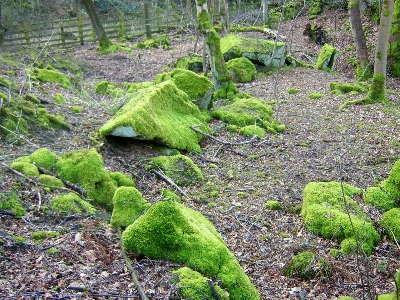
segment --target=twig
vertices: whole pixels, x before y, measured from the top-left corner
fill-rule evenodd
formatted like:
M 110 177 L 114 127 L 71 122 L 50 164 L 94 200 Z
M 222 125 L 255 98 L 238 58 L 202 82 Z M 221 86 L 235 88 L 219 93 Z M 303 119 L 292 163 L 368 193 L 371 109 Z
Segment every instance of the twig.
M 208 279 L 207 280 L 208 284 L 211 290 L 213 297 L 217 300 L 221 300 L 221 299 L 218 293 L 215 288 L 214 284 L 213 284 L 212 280 Z
M 242 145 L 251 143 L 259 136 L 255 135 L 250 139 L 250 140 L 242 142 L 234 143 L 236 142 L 229 142 L 221 140 L 217 138 L 198 129 L 196 128 L 202 125 L 200 125 L 200 124 L 198 125 L 190 126 L 190 128 L 196 132 L 197 132 L 218 142 L 225 145 Z
M 118 232 L 120 239 L 121 250 L 125 263 L 131 274 L 132 279 L 137 290 L 142 300 L 148 300 L 148 299 L 143 290 L 137 278 L 136 273 L 128 259 L 125 249 L 123 245 L 122 234 L 121 235 L 121 230 L 119 227 Z
M 21 134 L 16 133 L 1 125 L 0 124 L 0 128 L 1 128 L 23 140 L 29 144 L 37 148 L 37 149 L 41 148 L 39 146 L 31 142 Z

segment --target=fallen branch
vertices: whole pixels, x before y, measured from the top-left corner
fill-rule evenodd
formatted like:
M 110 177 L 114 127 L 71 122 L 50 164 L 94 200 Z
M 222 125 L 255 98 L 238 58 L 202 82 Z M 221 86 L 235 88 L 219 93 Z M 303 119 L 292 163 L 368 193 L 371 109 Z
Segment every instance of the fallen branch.
M 196 128 L 201 126 L 200 124 L 198 125 L 190 126 L 190 128 L 196 132 L 197 132 L 218 142 L 225 145 L 230 145 L 234 146 L 248 144 L 253 142 L 259 136 L 255 135 L 250 139 L 250 140 L 242 142 L 229 142 L 221 140 L 217 138 L 198 129 Z
M 131 277 L 136 288 L 142 300 L 148 300 L 148 299 L 143 290 L 137 278 L 136 273 L 130 262 L 128 258 L 124 247 L 122 237 L 121 230 L 119 227 L 118 232 L 120 240 L 121 250 L 125 263 L 131 274 Z
M 208 284 L 211 290 L 213 297 L 217 300 L 221 300 L 221 299 L 218 293 L 215 288 L 214 284 L 213 284 L 212 280 L 208 279 L 207 280 Z

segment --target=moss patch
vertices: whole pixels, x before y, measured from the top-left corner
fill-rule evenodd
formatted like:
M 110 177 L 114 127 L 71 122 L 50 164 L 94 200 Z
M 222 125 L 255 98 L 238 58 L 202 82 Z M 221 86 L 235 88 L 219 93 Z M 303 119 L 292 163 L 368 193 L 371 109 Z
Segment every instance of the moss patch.
M 400 218 L 399 220 L 400 212 L 400 208 L 394 208 L 382 214 L 382 219 L 380 223 L 383 228 L 385 228 L 386 232 L 393 241 L 400 241 Z
M 33 240 L 40 243 L 41 242 L 45 239 L 51 237 L 57 237 L 61 234 L 59 232 L 49 231 L 35 231 L 37 232 L 33 232 L 31 237 L 32 237 Z
M 135 222 L 127 227 L 122 236 L 124 245 L 127 249 L 155 259 L 168 259 L 183 263 L 207 276 L 221 278 L 222 287 L 228 291 L 231 299 L 260 299 L 259 294 L 248 278 L 231 252 L 227 248 L 220 235 L 215 229 L 211 222 L 206 219 L 202 214 L 187 207 L 176 201 L 160 201 L 150 207 L 145 214 L 140 216 Z
M 278 201 L 274 200 L 269 200 L 264 203 L 264 207 L 270 210 L 280 210 L 282 209 L 281 205 Z
M 46 148 L 40 148 L 34 152 L 30 155 L 31 161 L 37 165 L 47 170 L 51 171 L 53 167 L 54 167 L 57 160 L 57 155 L 53 153 L 49 150 Z
M 301 214 L 304 218 L 307 229 L 326 238 L 333 238 L 339 241 L 351 238 L 354 239 L 359 239 L 361 250 L 368 254 L 371 254 L 375 245 L 379 242 L 380 238 L 371 221 L 365 214 L 357 203 L 352 198 L 352 196 L 362 194 L 362 190 L 355 187 L 337 182 L 310 182 L 305 186 L 304 193 L 303 204 Z
M 64 104 L 66 101 L 65 97 L 60 93 L 56 93 L 53 98 L 54 102 L 60 105 Z
M 39 182 L 47 186 L 54 187 L 63 187 L 65 186 L 63 182 L 58 178 L 57 177 L 45 174 L 40 174 L 39 178 Z
M 331 271 L 331 268 L 328 261 L 322 258 L 317 257 L 314 253 L 307 251 L 293 256 L 288 266 L 284 270 L 284 275 L 288 276 L 301 278 L 306 280 L 310 279 L 319 278 L 325 278 L 329 276 Z
M 266 132 L 265 129 L 256 125 L 250 125 L 240 128 L 239 133 L 246 136 L 253 136 L 257 135 L 258 137 L 263 138 L 266 136 Z
M 29 162 L 19 161 L 14 161 L 10 166 L 11 168 L 28 176 L 35 176 L 33 177 L 39 176 L 39 172 L 36 166 Z
M 200 151 L 199 141 L 204 137 L 190 129 L 190 126 L 201 124 L 200 130 L 206 132 L 210 132 L 209 127 L 202 122 L 203 118 L 197 106 L 190 101 L 186 93 L 177 88 L 175 84 L 170 80 L 148 88 L 140 89 L 135 96 L 131 99 L 116 113 L 114 117 L 100 128 L 99 132 L 101 136 L 112 135 L 137 138 L 161 142 L 172 148 L 191 151 Z
M 149 169 L 161 170 L 178 185 L 186 186 L 193 185 L 200 181 L 205 181 L 201 171 L 194 163 L 190 158 L 184 155 L 180 155 L 166 156 L 161 156 L 149 159 L 150 163 L 151 164 L 145 167 Z
M 339 53 L 335 48 L 328 44 L 325 44 L 322 48 L 320 52 L 316 63 L 316 67 L 317 69 L 328 70 L 333 70 L 334 66 L 335 66 L 336 60 L 339 54 Z
M 123 186 L 130 187 L 134 187 L 136 186 L 134 181 L 131 176 L 128 175 L 121 172 L 110 172 L 109 174 L 111 178 L 115 181 L 117 186 L 119 187 Z
M 25 215 L 26 211 L 23 206 L 17 194 L 11 191 L 10 191 L 6 193 L 0 193 L 0 209 L 11 211 L 13 213 L 14 213 L 15 217 L 19 218 Z
M 152 204 L 143 198 L 141 194 L 136 188 L 132 187 L 119 187 L 115 192 L 113 199 L 114 208 L 112 214 L 111 220 L 110 222 L 111 226 L 116 227 L 125 228 L 129 225 L 133 223 L 138 216 L 146 209 Z
M 71 79 L 69 76 L 61 72 L 59 72 L 51 68 L 42 69 L 38 68 L 35 68 L 32 72 L 33 78 L 35 78 L 40 81 L 45 82 L 55 83 L 59 83 L 63 88 L 70 89 L 72 88 Z
M 188 56 L 186 57 L 182 57 L 178 59 L 176 63 L 176 67 L 179 68 L 189 70 L 194 72 L 199 73 L 203 71 L 203 61 L 202 57 L 198 56 Z
M 82 199 L 77 195 L 73 193 L 62 195 L 52 198 L 48 206 L 50 209 L 61 212 L 67 215 L 74 214 L 81 214 L 83 213 L 92 214 L 96 213 L 96 209 L 89 203 Z
M 249 59 L 245 57 L 240 57 L 242 58 L 236 58 L 231 60 L 227 62 L 227 67 L 228 69 L 231 73 L 233 81 L 242 83 L 247 82 L 253 81 L 257 73 L 257 71 L 254 65 Z

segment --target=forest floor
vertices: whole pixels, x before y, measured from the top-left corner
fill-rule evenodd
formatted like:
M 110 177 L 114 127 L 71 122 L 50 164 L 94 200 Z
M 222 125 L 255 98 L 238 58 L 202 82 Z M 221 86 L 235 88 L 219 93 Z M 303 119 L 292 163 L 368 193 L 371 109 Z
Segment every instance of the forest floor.
M 321 238 L 307 231 L 298 210 L 302 203 L 302 191 L 308 182 L 340 180 L 363 189 L 377 184 L 387 177 L 393 164 L 400 156 L 400 81 L 389 78 L 387 84 L 392 91 L 387 95 L 392 104 L 354 105 L 340 111 L 339 107 L 344 101 L 362 96 L 338 96 L 330 93 L 329 82 L 354 82 L 354 71 L 347 61 L 355 52 L 354 48 L 346 11 L 325 12 L 315 20 L 308 21 L 306 17 L 299 18 L 293 28 L 292 53 L 302 61 L 309 62 L 306 57 L 316 57 L 321 48 L 302 34 L 306 23 L 323 25 L 329 41 L 341 52 L 333 73 L 307 68 L 298 68 L 281 71 L 276 79 L 275 75 L 262 76 L 252 82 L 238 85 L 240 90 L 269 101 L 279 100 L 282 104 L 273 106 L 276 116 L 287 127 L 285 132 L 259 139 L 249 144 L 237 146 L 223 144 L 206 137 L 201 143 L 202 153 L 186 153 L 200 167 L 205 178 L 205 183 L 183 189 L 195 198 L 209 198 L 213 205 L 196 203 L 185 199 L 186 205 L 205 214 L 215 226 L 259 292 L 262 299 L 334 299 L 347 295 L 363 299 L 373 299 L 372 295 L 392 292 L 394 285 L 392 278 L 400 264 L 400 251 L 384 237 L 371 256 L 361 259 L 353 255 L 335 258 L 330 255 L 330 248 L 339 248 L 336 241 Z M 90 95 L 83 97 L 80 91 L 63 90 L 56 85 L 43 84 L 43 89 L 33 89 L 34 93 L 50 102 L 46 107 L 49 111 L 62 113 L 72 127 L 69 131 L 40 131 L 24 139 L 21 144 L 2 144 L 0 150 L 1 173 L 0 192 L 5 192 L 19 185 L 18 194 L 30 210 L 21 220 L 7 215 L 0 215 L 0 237 L 4 242 L 0 247 L 0 299 L 140 299 L 121 253 L 118 233 L 104 220 L 98 216 L 60 216 L 38 210 L 38 196 L 43 207 L 47 204 L 52 195 L 10 172 L 5 166 L 18 157 L 29 154 L 40 147 L 45 147 L 58 154 L 95 146 L 89 139 L 102 124 L 112 116 L 111 99 L 94 93 L 94 87 L 101 79 L 116 82 L 141 82 L 154 80 L 156 74 L 163 72 L 165 65 L 193 51 L 196 39 L 189 32 L 170 35 L 172 50 L 155 49 L 105 55 L 98 55 L 94 44 L 78 46 L 65 54 L 74 57 L 86 70 L 82 83 L 83 89 Z M 98 149 L 103 156 L 106 169 L 134 174 L 138 189 L 148 201 L 155 202 L 160 198 L 159 190 L 168 186 L 160 180 L 143 172 L 140 167 L 145 158 L 161 155 L 149 143 L 123 140 L 117 142 L 105 141 Z M 181 264 L 165 260 L 159 261 L 128 253 L 143 290 L 150 299 L 177 299 L 178 289 L 171 271 L 177 269 Z M 331 262 L 331 277 L 306 281 L 284 276 L 282 270 L 293 255 L 307 249 Z M 248 138 L 227 131 L 222 121 L 214 120 L 209 124 L 218 139 L 230 142 L 242 142 Z M 35 243 L 30 236 L 36 230 L 58 231 L 62 234 L 55 238 L 47 238 L 40 244 Z M 52 94 L 62 92 L 70 102 L 60 106 L 52 103 Z M 381 212 L 362 203 L 362 199 L 358 199 L 370 217 L 378 223 Z M 282 204 L 283 210 L 267 210 L 263 204 L 268 200 L 277 200 Z M 72 114 L 68 108 L 73 105 L 83 106 L 83 114 Z M 283 34 L 288 36 L 292 23 L 288 22 L 283 25 Z M 369 44 L 374 41 L 377 31 L 372 29 L 368 36 Z M 260 33 L 246 33 L 247 37 L 267 38 Z M 314 92 L 322 93 L 321 99 L 310 99 L 309 95 Z M 22 68 L 18 73 L 23 83 L 26 77 Z M 24 236 L 26 241 L 16 241 L 12 236 Z M 294 95 L 287 92 L 290 87 L 300 91 Z M 274 84 L 278 90 L 274 96 Z

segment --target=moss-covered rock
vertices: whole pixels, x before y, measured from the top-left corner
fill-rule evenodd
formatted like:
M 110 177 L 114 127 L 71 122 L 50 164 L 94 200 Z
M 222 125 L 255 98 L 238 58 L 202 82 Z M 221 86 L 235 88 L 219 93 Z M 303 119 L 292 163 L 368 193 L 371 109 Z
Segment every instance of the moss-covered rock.
M 256 124 L 262 125 L 262 122 L 265 121 L 270 122 L 270 118 L 273 113 L 272 107 L 265 104 L 264 100 L 256 98 L 241 98 L 235 100 L 232 104 L 222 107 L 212 112 L 212 116 L 225 122 L 239 126 L 252 125 Z
M 0 193 L 0 209 L 11 211 L 13 213 L 14 213 L 15 217 L 20 218 L 26 214 L 26 211 L 17 194 L 11 191 L 10 191 L 6 193 Z
M 178 59 L 176 63 L 176 67 L 179 68 L 189 70 L 194 72 L 199 73 L 203 71 L 203 61 L 202 57 L 198 56 L 185 56 L 187 57 L 182 57 Z
M 211 223 L 202 214 L 187 207 L 176 201 L 160 201 L 153 205 L 123 232 L 123 243 L 126 249 L 142 254 L 155 259 L 168 259 L 187 264 L 190 268 L 195 269 L 206 276 L 220 278 L 222 283 L 222 287 L 228 291 L 231 299 L 260 299 L 259 294 L 248 278 L 231 252 L 227 248 L 220 235 Z
M 331 268 L 327 260 L 317 256 L 313 252 L 305 251 L 293 256 L 287 267 L 285 267 L 284 271 L 284 275 L 288 276 L 301 278 L 306 280 L 310 279 L 319 278 L 325 278 L 329 276 L 331 272 Z
M 57 177 L 45 174 L 40 174 L 39 177 L 39 182 L 47 186 L 54 187 L 63 187 L 65 186 L 63 182 L 58 178 Z
M 29 162 L 19 161 L 15 161 L 10 164 L 10 166 L 11 168 L 28 176 L 35 176 L 33 177 L 39 176 L 39 172 L 36 166 Z
M 233 81 L 242 83 L 247 82 L 253 81 L 257 73 L 257 71 L 254 65 L 248 58 L 244 57 L 239 57 L 241 58 L 236 58 L 228 61 L 227 63 L 227 67 L 228 69 L 231 73 Z
M 207 281 L 209 279 L 198 272 L 191 269 L 187 267 L 183 267 L 171 273 L 179 275 L 179 295 L 185 299 L 215 299 L 212 293 L 209 285 Z M 221 287 L 217 285 L 214 285 L 215 289 L 219 295 L 220 299 L 228 300 L 229 298 Z
M 280 42 L 277 42 L 275 54 L 274 51 L 274 41 L 263 40 L 251 38 L 247 38 L 239 35 L 230 34 L 225 37 L 221 39 L 221 51 L 226 61 L 236 58 L 242 57 L 246 57 L 252 61 L 258 62 L 267 66 L 269 66 L 272 60 L 272 66 L 276 67 L 281 66 L 285 63 L 286 48 L 284 43 Z
M 42 69 L 38 68 L 36 68 L 31 72 L 34 78 L 35 78 L 40 81 L 45 82 L 55 83 L 59 83 L 63 88 L 70 89 L 72 88 L 71 77 L 61 72 L 55 70 L 51 68 Z
M 350 84 L 350 83 L 331 82 L 330 85 L 330 89 L 333 93 L 337 94 L 354 92 L 363 93 L 367 91 L 367 88 L 359 83 Z
M 358 239 L 361 250 L 370 255 L 380 239 L 379 235 L 373 225 L 373 222 L 365 214 L 362 209 L 351 197 L 362 194 L 362 190 L 344 183 L 334 182 L 310 182 L 305 186 L 304 193 L 303 204 L 301 214 L 304 218 L 307 229 L 326 238 L 332 238 L 341 241 L 348 239 Z
M 62 115 L 55 115 L 51 114 L 44 108 L 38 108 L 37 111 L 37 118 L 41 127 L 47 129 L 56 129 L 56 130 L 60 129 L 64 129 L 68 130 L 69 126 Z
M 91 204 L 84 200 L 80 198 L 77 194 L 70 193 L 68 194 L 62 195 L 54 197 L 50 200 L 48 207 L 53 210 L 61 212 L 67 215 L 74 214 L 95 214 L 96 210 Z
M 207 78 L 205 76 L 199 75 L 192 71 L 177 68 L 170 72 L 157 75 L 155 81 L 156 84 L 169 80 L 171 80 L 176 86 L 178 88 L 186 93 L 191 101 L 197 105 L 201 110 L 209 109 L 212 107 L 212 103 L 211 99 L 215 89 L 214 84 Z
M 263 138 L 266 136 L 266 132 L 265 129 L 256 125 L 248 125 L 241 128 L 240 127 L 239 133 L 246 136 L 253 136 L 257 135 L 258 137 Z
M 145 168 L 152 169 L 161 170 L 178 185 L 187 186 L 196 184 L 200 181 L 205 181 L 201 171 L 192 160 L 188 157 L 184 155 L 178 154 L 180 155 L 164 156 L 160 156 L 153 158 L 149 159 L 150 164 Z
M 57 155 L 52 152 L 46 148 L 40 148 L 31 154 L 30 156 L 32 163 L 34 163 L 39 166 L 50 171 L 51 171 L 53 167 L 54 167 L 57 160 Z
M 130 137 L 138 139 L 153 140 L 167 145 L 167 146 L 181 150 L 195 151 L 200 152 L 199 141 L 204 137 L 190 129 L 190 126 L 201 124 L 200 130 L 206 132 L 210 131 L 207 125 L 203 123 L 203 118 L 197 106 L 190 101 L 186 93 L 177 88 L 173 82 L 169 80 L 148 88 L 141 89 L 116 113 L 114 117 L 100 128 L 99 133 L 103 136 L 112 135 L 117 136 Z
M 55 167 L 60 177 L 74 183 L 80 184 L 87 192 L 87 197 L 94 200 L 94 204 L 102 206 L 109 210 L 112 210 L 112 201 L 114 193 L 117 188 L 116 182 L 111 178 L 108 172 L 104 169 L 102 156 L 94 149 L 76 151 L 63 154 L 59 157 Z
M 400 213 L 400 208 L 393 208 L 383 214 L 382 217 L 380 224 L 384 228 L 391 239 L 391 240 L 396 241 L 400 241 L 400 217 L 399 219 Z
M 320 52 L 315 66 L 317 69 L 326 70 L 333 70 L 336 62 L 337 56 L 338 58 L 339 53 L 334 47 L 328 44 L 324 44 Z
M 106 95 L 112 95 L 117 98 L 120 97 L 124 96 L 125 92 L 121 88 L 117 87 L 114 83 L 107 81 L 100 81 L 95 87 L 95 92 L 99 94 Z
M 150 87 L 154 85 L 154 82 L 152 81 L 148 81 L 144 82 L 138 82 L 130 83 L 128 86 L 126 94 L 132 94 L 136 92 L 141 89 Z
M 111 178 L 115 181 L 118 187 L 124 186 L 129 187 L 134 187 L 136 186 L 134 181 L 131 176 L 128 175 L 121 172 L 110 172 L 109 174 Z
M 129 225 L 133 223 L 138 216 L 146 209 L 152 204 L 144 199 L 139 191 L 134 187 L 119 187 L 115 192 L 113 199 L 114 206 L 110 223 L 112 227 L 121 228 L 125 228 Z

